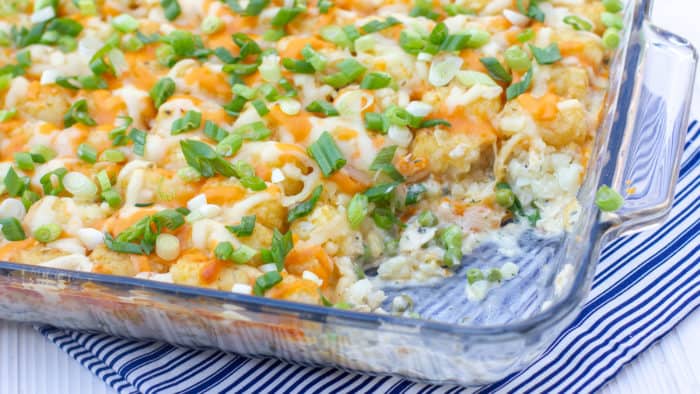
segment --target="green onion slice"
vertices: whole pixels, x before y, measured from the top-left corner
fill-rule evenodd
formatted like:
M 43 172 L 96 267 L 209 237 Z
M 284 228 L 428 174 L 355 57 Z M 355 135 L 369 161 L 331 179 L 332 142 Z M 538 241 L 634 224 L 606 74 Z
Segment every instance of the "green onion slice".
M 308 153 L 316 162 L 319 166 L 323 174 L 327 177 L 344 166 L 347 162 L 330 133 L 324 131 L 318 139 L 308 147 Z

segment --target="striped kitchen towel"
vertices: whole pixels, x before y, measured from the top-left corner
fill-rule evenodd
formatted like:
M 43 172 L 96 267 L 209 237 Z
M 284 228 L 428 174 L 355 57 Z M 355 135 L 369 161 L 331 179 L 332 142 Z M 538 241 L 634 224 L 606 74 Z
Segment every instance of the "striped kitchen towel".
M 419 393 L 473 391 L 480 392 L 593 392 L 614 376 L 621 368 L 669 331 L 700 304 L 700 155 L 700 123 L 693 121 L 689 131 L 672 216 L 661 229 L 616 240 L 604 249 L 589 299 L 578 318 L 531 366 L 496 383 L 483 387 L 466 389 L 458 387 L 420 384 L 394 377 L 374 377 L 351 373 L 331 368 L 312 368 L 292 365 L 273 359 L 254 359 L 213 351 L 188 350 L 157 342 L 121 339 L 102 334 L 72 332 L 47 326 L 38 327 L 39 331 L 113 388 L 120 393 L 195 392 L 365 392 Z

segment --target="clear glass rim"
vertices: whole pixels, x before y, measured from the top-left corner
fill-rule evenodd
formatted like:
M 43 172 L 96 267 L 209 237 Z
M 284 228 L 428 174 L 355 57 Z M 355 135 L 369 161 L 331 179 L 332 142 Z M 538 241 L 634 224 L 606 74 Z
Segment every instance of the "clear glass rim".
M 521 321 L 494 326 L 471 326 L 372 313 L 359 312 L 234 293 L 182 285 L 159 282 L 143 279 L 73 271 L 0 261 L 0 270 L 9 273 L 32 273 L 44 277 L 59 280 L 77 280 L 102 285 L 122 287 L 128 290 L 153 290 L 174 296 L 192 298 L 202 297 L 209 300 L 232 304 L 251 310 L 269 310 L 279 314 L 296 315 L 301 319 L 326 322 L 333 318 L 335 323 L 377 326 L 409 327 L 438 334 L 477 337 L 491 337 L 497 335 L 521 334 L 537 329 L 542 329 L 555 324 L 575 310 L 588 293 L 588 275 L 595 267 L 602 238 L 609 227 L 595 218 L 589 218 L 593 222 L 589 227 L 584 238 L 590 243 L 580 258 L 587 260 L 577 272 L 567 293 L 547 309 Z M 641 30 L 651 10 L 653 0 L 632 0 L 628 12 L 629 27 L 625 35 L 619 61 L 620 66 L 634 70 L 641 60 L 641 54 L 635 53 L 630 57 L 631 39 Z M 599 149 L 604 148 L 607 142 L 617 146 L 624 137 L 623 133 L 609 133 L 613 129 L 617 129 L 620 121 L 626 122 L 626 119 L 615 119 L 604 133 L 603 137 L 609 136 L 610 141 L 601 141 L 598 137 L 595 144 Z M 621 82 L 612 100 L 607 104 L 617 109 L 619 105 L 619 92 L 632 90 L 640 77 L 634 73 L 629 73 L 627 78 Z M 600 171 L 595 174 L 588 174 L 596 184 L 600 183 Z M 642 52 L 638 47 L 633 51 Z

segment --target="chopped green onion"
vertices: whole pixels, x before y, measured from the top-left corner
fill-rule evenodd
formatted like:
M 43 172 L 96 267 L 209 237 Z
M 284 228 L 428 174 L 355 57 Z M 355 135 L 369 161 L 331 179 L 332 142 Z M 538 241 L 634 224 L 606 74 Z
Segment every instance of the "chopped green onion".
M 440 242 L 447 248 L 461 248 L 463 234 L 461 228 L 457 225 L 450 225 L 443 229 L 440 234 Z
M 60 225 L 53 223 L 49 224 L 43 225 L 34 230 L 33 237 L 38 241 L 42 243 L 47 243 L 55 241 L 61 235 L 62 229 Z
M 349 41 L 352 43 L 361 36 L 361 34 L 357 28 L 353 25 L 348 25 L 341 27 Z
M 285 31 L 281 29 L 268 29 L 270 30 L 265 31 L 262 37 L 264 41 L 270 42 L 274 42 L 278 41 L 283 37 L 286 35 Z
M 386 73 L 380 72 L 372 72 L 365 75 L 360 85 L 361 89 L 367 89 L 374 90 L 384 88 L 390 85 L 392 79 L 390 75 Z
M 95 148 L 88 144 L 83 143 L 78 146 L 77 155 L 80 159 L 88 163 L 93 164 L 97 161 L 97 152 Z
M 177 259 L 180 253 L 180 242 L 178 238 L 174 235 L 165 233 L 162 233 L 157 236 L 155 244 L 155 252 L 158 257 L 167 261 L 171 261 Z
M 380 171 L 384 173 L 394 180 L 396 181 L 403 182 L 404 178 L 402 174 L 398 171 L 392 163 L 395 153 L 398 147 L 396 145 L 392 145 L 381 149 L 369 167 L 369 171 Z
M 133 127 L 129 133 L 129 138 L 133 143 L 133 149 L 134 153 L 140 156 L 144 156 L 145 152 L 145 147 L 147 135 L 144 131 L 134 128 Z
M 423 184 L 417 183 L 418 184 L 413 184 L 408 187 L 405 200 L 405 205 L 412 205 L 418 203 L 418 202 L 422 196 L 427 190 Z
M 241 7 L 238 0 L 227 0 L 226 4 L 236 12 L 244 16 L 256 16 L 260 14 L 265 8 L 269 4 L 269 0 L 250 0 L 245 8 Z
M 386 134 L 390 125 L 389 121 L 383 114 L 379 113 L 370 112 L 366 112 L 364 116 L 365 123 L 366 129 Z
M 273 235 L 270 249 L 261 251 L 261 254 L 265 263 L 275 263 L 279 272 L 284 268 L 284 261 L 287 255 L 293 248 L 293 237 L 291 231 L 284 234 L 280 233 L 277 229 L 273 229 Z
M 425 227 L 432 227 L 437 225 L 438 224 L 438 220 L 437 216 L 430 211 L 426 210 L 419 215 L 417 220 L 420 226 Z
M 445 246 L 446 250 L 443 260 L 444 264 L 449 267 L 453 266 L 459 263 L 462 257 L 462 251 L 461 251 L 463 239 L 462 240 L 463 234 L 461 228 L 456 225 L 451 225 L 441 231 L 440 236 L 440 242 Z
M 504 58 L 508 66 L 513 70 L 519 72 L 523 72 L 529 69 L 531 65 L 531 61 L 526 51 L 516 45 L 507 49 L 504 54 Z
M 255 227 L 256 219 L 256 215 L 242 216 L 240 223 L 238 225 L 230 226 L 225 226 L 229 231 L 239 237 L 243 237 L 252 235 Z
M 613 49 L 617 48 L 620 43 L 620 39 L 619 30 L 612 28 L 608 28 L 604 33 L 602 37 L 603 42 L 606 48 Z
M 14 159 L 19 169 L 26 171 L 32 171 L 34 168 L 34 162 L 30 153 L 24 152 L 14 152 Z
M 292 72 L 296 73 L 309 74 L 314 74 L 315 70 L 311 63 L 303 60 L 298 60 L 290 58 L 283 58 L 282 63 L 283 67 Z
M 448 128 L 451 127 L 451 123 L 443 119 L 436 118 L 434 119 L 430 119 L 422 120 L 418 128 L 429 128 L 439 126 L 444 126 Z
M 237 249 L 230 255 L 230 259 L 235 263 L 240 264 L 244 264 L 250 261 L 258 252 L 258 251 L 252 248 L 247 246 L 248 245 L 241 244 L 238 249 Z
M 326 58 L 322 55 L 314 50 L 308 43 L 301 51 L 302 56 L 303 56 L 305 61 L 312 65 L 313 68 L 317 71 L 323 71 L 326 66 Z
M 216 152 L 221 155 L 225 157 L 229 157 L 234 155 L 241 147 L 243 142 L 243 136 L 236 133 L 232 133 L 222 139 L 216 147 Z
M 341 27 L 334 25 L 328 25 L 330 26 L 325 26 L 320 29 L 320 34 L 322 38 L 326 41 L 333 43 L 343 48 L 347 48 L 351 46 L 352 42 L 345 32 Z
M 200 127 L 201 123 L 202 116 L 201 112 L 190 110 L 185 113 L 183 117 L 176 120 L 172 123 L 171 130 L 171 134 L 174 135 L 180 134 L 189 131 L 194 130 Z
M 328 117 L 333 116 L 338 116 L 339 112 L 332 104 L 325 101 L 315 100 L 309 104 L 306 108 L 307 111 L 314 113 L 319 113 L 324 115 Z
M 20 177 L 12 167 L 10 167 L 3 181 L 5 188 L 9 195 L 13 197 L 20 196 L 26 187 L 25 181 L 26 177 Z
M 275 15 L 270 22 L 272 26 L 280 28 L 285 26 L 290 23 L 297 16 L 301 13 L 305 11 L 306 9 L 302 7 L 295 7 L 297 6 L 289 8 L 285 7 L 279 9 L 279 10 Z
M 392 230 L 395 225 L 403 225 L 393 212 L 392 210 L 386 207 L 376 207 L 372 213 L 372 218 L 376 225 L 381 228 L 385 230 Z
M 266 190 L 267 186 L 264 180 L 256 176 L 250 176 L 248 177 L 244 177 L 240 179 L 241 184 L 245 187 L 251 190 L 255 191 Z
M 239 160 L 234 163 L 233 166 L 234 175 L 239 178 L 250 178 L 255 176 L 255 170 L 252 165 L 243 161 Z
M 199 172 L 203 177 L 212 177 L 217 173 L 225 177 L 236 176 L 236 171 L 233 165 L 218 154 L 212 147 L 205 143 L 194 140 L 181 140 L 180 143 L 182 152 L 188 164 Z
M 421 16 L 425 17 L 429 19 L 436 20 L 440 15 L 433 10 L 433 5 L 432 1 L 428 0 L 417 0 L 414 2 L 414 6 L 410 11 L 409 15 L 413 17 L 417 17 Z
M 485 278 L 483 273 L 480 269 L 476 268 L 472 268 L 468 269 L 466 274 L 467 280 L 470 285 L 473 284 L 478 281 L 484 280 Z
M 401 182 L 394 182 L 390 183 L 386 183 L 377 185 L 370 188 L 362 193 L 368 198 L 369 202 L 388 201 L 392 197 L 394 192 L 396 188 Z
M 346 86 L 352 83 L 361 77 L 365 73 L 366 69 L 363 65 L 354 59 L 351 58 L 345 59 L 338 63 L 339 72 L 326 76 L 323 80 L 323 82 L 332 86 L 338 89 Z
M 562 59 L 558 45 L 554 43 L 544 48 L 539 48 L 534 46 L 530 44 L 529 46 L 536 60 L 539 64 L 545 65 L 552 64 Z
M 27 68 L 31 66 L 31 54 L 28 49 L 17 53 L 16 57 L 18 65 L 23 68 Z
M 368 52 L 375 48 L 376 42 L 376 38 L 371 35 L 366 35 L 357 39 L 354 44 L 356 52 Z
M 500 270 L 496 268 L 494 268 L 489 271 L 488 277 L 487 275 L 487 280 L 491 282 L 501 282 L 503 278 L 502 274 Z
M 563 22 L 571 26 L 574 30 L 581 31 L 591 31 L 593 27 L 591 23 L 580 17 L 575 15 L 569 15 L 563 19 Z
M 170 67 L 176 63 L 177 59 L 175 52 L 172 46 L 164 44 L 158 47 L 155 52 L 156 58 L 159 64 L 164 65 L 162 66 Z
M 160 2 L 164 12 L 165 17 L 170 21 L 175 20 L 181 13 L 181 8 L 177 0 L 161 0 Z
M 512 79 L 512 75 L 508 72 L 506 70 L 498 60 L 498 59 L 491 57 L 480 58 L 480 62 L 485 66 L 490 77 L 497 81 L 508 83 L 511 83 Z
M 531 29 L 527 29 L 517 35 L 517 40 L 523 43 L 524 43 L 531 40 L 535 37 L 535 31 Z
M 247 100 L 241 96 L 237 96 L 232 100 L 223 106 L 226 113 L 232 116 L 239 116 L 242 110 L 247 102 Z
M 441 23 L 436 24 L 427 39 L 432 43 L 439 46 L 446 40 L 449 34 L 449 30 L 444 22 L 439 22 Z
M 600 210 L 606 212 L 613 212 L 619 210 L 623 206 L 624 200 L 622 196 L 618 192 L 606 185 L 604 185 L 599 188 L 597 192 L 595 201 Z
M 4 218 L 0 218 L 0 224 L 3 235 L 8 241 L 20 241 L 26 239 L 25 233 L 19 220 L 13 217 L 8 217 Z
M 443 10 L 444 9 L 448 16 L 465 15 L 473 15 L 474 13 L 475 12 L 461 5 L 455 4 L 450 3 L 443 6 Z
M 258 277 L 255 282 L 253 289 L 254 294 L 260 296 L 264 296 L 265 292 L 273 287 L 277 284 L 282 281 L 282 277 L 279 272 L 275 271 L 270 271 Z
M 177 174 L 179 178 L 186 182 L 198 182 L 202 178 L 200 173 L 195 169 L 189 166 L 178 169 Z
M 411 31 L 405 30 L 400 33 L 399 44 L 402 49 L 407 53 L 414 55 L 418 55 L 419 53 L 424 52 L 427 44 L 424 39 L 417 34 Z M 437 53 L 437 49 L 431 52 L 430 50 L 431 54 Z
M 289 210 L 287 218 L 288 223 L 291 223 L 295 220 L 306 216 L 311 213 L 317 202 L 320 197 L 324 186 L 320 185 L 315 187 L 310 198 L 305 201 L 300 203 Z
M 344 166 L 347 162 L 342 153 L 339 149 L 330 133 L 324 131 L 318 139 L 308 147 L 308 153 L 316 162 L 319 166 L 323 174 L 327 177 Z
M 92 16 L 97 14 L 97 6 L 95 0 L 74 0 L 74 3 L 77 4 L 79 10 L 82 15 L 88 16 Z
M 624 8 L 624 6 L 621 0 L 602 0 L 602 3 L 605 9 L 609 12 L 616 13 L 620 11 Z
M 256 94 L 256 89 L 251 88 L 243 84 L 238 83 L 233 85 L 232 90 L 233 93 L 238 95 L 241 96 L 247 100 L 250 100 L 254 98 Z
M 121 14 L 111 20 L 111 23 L 114 28 L 123 33 L 128 33 L 133 32 L 137 30 L 139 26 L 139 21 L 135 19 L 135 18 L 128 14 Z
M 96 176 L 97 181 L 100 188 L 102 191 L 108 190 L 112 188 L 111 179 L 110 181 L 109 176 L 106 171 L 107 170 L 101 170 Z
M 52 149 L 44 145 L 39 144 L 33 146 L 30 151 L 30 152 L 34 158 L 34 161 L 39 163 L 44 162 L 51 160 L 57 156 L 56 152 Z M 41 156 L 43 161 L 37 161 L 36 156 Z
M 266 105 L 264 101 L 260 99 L 255 99 L 251 104 L 254 108 L 260 117 L 264 116 L 270 112 L 269 108 Z
M 221 18 L 211 15 L 213 16 L 207 16 L 202 22 L 200 28 L 204 34 L 210 35 L 215 33 L 220 30 L 223 26 L 223 22 Z
M 15 109 L 12 109 L 8 110 L 0 110 L 0 123 L 4 122 L 12 118 L 17 115 L 17 110 Z
M 105 161 L 115 163 L 119 163 L 123 162 L 127 160 L 126 155 L 121 151 L 117 149 L 107 149 L 100 154 L 100 161 Z
M 159 80 L 148 93 L 153 101 L 154 105 L 157 110 L 168 98 L 174 94 L 176 86 L 174 81 L 170 77 L 166 77 Z
M 0 91 L 2 91 L 8 89 L 13 78 L 13 75 L 10 73 L 6 74 L 1 74 L 0 77 Z
M 469 36 L 467 43 L 467 48 L 479 48 L 483 46 L 490 41 L 490 35 L 487 31 L 479 29 L 470 29 L 466 32 Z
M 366 34 L 378 32 L 396 25 L 401 24 L 399 20 L 391 16 L 389 16 L 386 20 L 382 21 L 378 20 L 374 20 L 367 23 L 361 26 L 361 30 Z
M 421 118 L 413 115 L 405 109 L 394 105 L 388 108 L 387 108 L 384 114 L 390 124 L 403 127 L 405 126 L 416 127 L 420 126 L 421 122 Z
M 445 39 L 440 46 L 440 50 L 445 51 L 460 51 L 466 48 L 471 47 L 470 42 L 471 36 L 468 34 L 454 34 L 452 35 L 448 35 L 446 39 Z
M 526 73 L 521 81 L 518 82 L 511 85 L 507 88 L 506 93 L 507 100 L 511 100 L 526 92 L 530 87 L 532 81 L 533 71 L 531 67 Z
M 22 195 L 21 200 L 23 204 L 27 210 L 36 202 L 41 198 L 38 194 L 30 190 L 25 190 Z
M 623 20 L 621 15 L 608 12 L 604 12 L 601 16 L 601 21 L 606 27 L 615 28 L 621 30 L 624 26 Z
M 89 116 L 88 111 L 87 101 L 84 99 L 80 99 L 71 106 L 68 111 L 64 116 L 64 127 L 70 127 L 76 123 L 80 123 L 89 126 L 94 126 L 97 124 L 96 121 Z
M 215 257 L 219 260 L 226 261 L 230 259 L 230 257 L 234 250 L 233 245 L 229 242 L 219 242 L 215 248 L 214 253 Z
M 347 218 L 350 225 L 352 229 L 357 229 L 361 224 L 367 216 L 369 212 L 369 208 L 368 206 L 369 202 L 367 196 L 363 194 L 355 194 L 349 203 L 347 209 Z
M 63 183 L 63 179 L 68 171 L 64 168 L 59 168 L 54 170 L 43 175 L 40 179 L 40 183 L 42 186 L 43 191 L 45 195 L 58 195 L 64 191 Z M 4 183 L 7 189 L 7 182 Z
M 545 18 L 545 13 L 537 6 L 537 1 L 531 0 L 527 9 L 524 8 L 523 0 L 516 0 L 516 4 L 520 12 L 525 15 L 540 22 L 544 22 Z
M 234 134 L 239 134 L 245 140 L 257 141 L 266 139 L 272 134 L 271 130 L 266 127 L 262 121 L 258 121 L 256 122 L 250 123 L 242 126 L 234 130 Z
M 204 126 L 203 133 L 207 136 L 218 142 L 220 142 L 230 134 L 226 130 L 219 126 L 215 123 L 207 119 Z

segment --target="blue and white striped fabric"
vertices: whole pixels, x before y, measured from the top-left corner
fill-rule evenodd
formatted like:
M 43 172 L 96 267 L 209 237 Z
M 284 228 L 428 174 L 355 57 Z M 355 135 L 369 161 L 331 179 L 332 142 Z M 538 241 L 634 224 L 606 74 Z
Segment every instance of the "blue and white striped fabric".
M 293 365 L 271 359 L 253 359 L 212 351 L 188 350 L 161 343 L 120 339 L 101 334 L 86 334 L 42 326 L 39 331 L 113 388 L 120 393 L 195 392 L 336 392 L 453 393 L 463 391 L 496 392 L 592 392 L 599 388 L 615 375 L 621 368 L 669 331 L 700 304 L 700 123 L 694 121 L 690 127 L 672 216 L 660 230 L 635 235 L 617 240 L 604 249 L 589 300 L 578 318 L 530 367 L 497 383 L 476 389 L 418 384 L 398 378 L 365 376 L 328 368 L 312 368 Z

